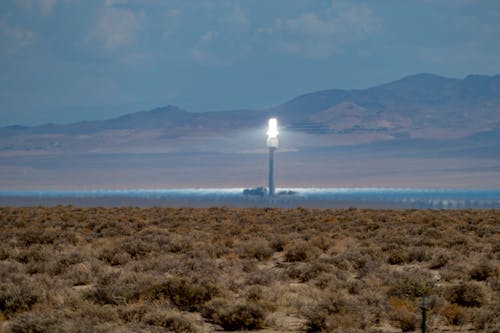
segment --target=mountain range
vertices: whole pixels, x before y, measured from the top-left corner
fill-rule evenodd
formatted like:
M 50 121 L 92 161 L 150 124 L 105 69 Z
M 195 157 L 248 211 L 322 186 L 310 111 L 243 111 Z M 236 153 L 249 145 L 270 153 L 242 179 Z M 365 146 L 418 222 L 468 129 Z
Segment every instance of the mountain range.
M 279 105 L 259 110 L 239 110 L 199 113 L 192 113 L 175 106 L 168 106 L 124 115 L 113 119 L 79 122 L 71 124 L 47 124 L 33 127 L 13 126 L 0 128 L 0 189 L 68 189 L 218 187 L 253 187 L 266 185 L 267 163 L 266 133 L 268 117 L 275 116 L 279 119 L 280 147 L 275 157 L 277 187 L 392 187 L 457 188 L 500 188 L 500 75 L 490 76 L 470 75 L 463 79 L 452 79 L 430 74 L 418 74 L 372 88 L 355 90 L 324 90 L 303 95 Z
M 175 106 L 160 107 L 150 111 L 142 111 L 107 120 L 87 121 L 64 125 L 48 124 L 33 127 L 13 126 L 0 128 L 0 153 L 91 152 L 190 151 L 216 150 L 229 148 L 240 149 L 241 145 L 233 145 L 237 139 L 249 141 L 250 137 L 244 138 L 241 133 L 250 133 L 252 129 L 265 128 L 267 117 L 278 116 L 282 133 L 294 133 L 300 144 L 291 140 L 283 145 L 296 149 L 306 146 L 349 145 L 406 139 L 422 139 L 445 140 L 472 138 L 478 141 L 500 138 L 500 75 L 493 76 L 471 75 L 463 79 L 453 79 L 430 74 L 417 74 L 389 83 L 362 90 L 328 90 L 315 92 L 300 96 L 280 105 L 260 110 L 239 110 L 199 113 L 192 113 Z M 262 142 L 248 144 L 257 149 Z M 212 140 L 211 145 L 205 145 L 207 140 Z

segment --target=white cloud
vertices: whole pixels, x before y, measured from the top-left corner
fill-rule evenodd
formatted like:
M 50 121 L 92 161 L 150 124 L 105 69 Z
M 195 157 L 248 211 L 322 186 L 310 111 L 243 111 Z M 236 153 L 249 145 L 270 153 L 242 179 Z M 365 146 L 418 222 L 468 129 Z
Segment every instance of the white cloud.
M 95 43 L 105 51 L 114 51 L 125 46 L 132 44 L 135 42 L 138 36 L 144 16 L 143 12 L 135 12 L 129 9 L 123 8 L 109 7 L 103 9 L 99 15 L 96 22 L 87 36 L 87 41 Z
M 43 14 L 44 15 L 49 15 L 57 4 L 57 0 L 17 0 L 16 3 L 19 7 L 30 12 L 39 12 Z
M 273 26 L 258 30 L 262 33 L 267 34 L 273 42 L 276 48 L 284 52 L 298 54 L 315 57 L 327 57 L 335 53 L 343 45 L 353 41 L 365 38 L 377 32 L 381 29 L 381 22 L 380 18 L 376 16 L 368 6 L 364 4 L 348 4 L 341 1 L 334 1 L 326 10 L 313 12 L 307 12 L 293 18 L 277 18 Z
M 50 14 L 57 2 L 57 0 L 40 0 L 40 4 L 42 11 L 43 14 L 46 15 Z
M 230 10 L 228 16 L 228 22 L 234 26 L 247 27 L 250 25 L 250 21 L 246 12 L 236 3 Z
M 30 30 L 10 25 L 5 21 L 0 21 L 0 30 L 3 35 L 10 39 L 15 41 L 20 44 L 27 44 L 34 40 L 34 32 Z
M 128 0 L 105 0 L 105 5 L 109 7 L 111 7 L 115 5 L 120 5 L 127 4 L 128 2 Z
M 0 20 L 0 43 L 2 43 L 2 47 L 0 51 L 0 54 L 5 54 L 9 56 L 16 56 L 19 52 L 33 43 L 36 37 L 34 32 L 28 29 L 13 25 L 9 24 L 6 20 Z
M 216 55 L 210 49 L 211 44 L 217 37 L 218 33 L 215 31 L 207 31 L 200 37 L 193 48 L 189 52 L 189 57 L 199 63 L 206 64 L 219 64 L 220 62 Z
M 199 39 L 199 44 L 204 45 L 208 44 L 213 40 L 214 40 L 217 34 L 215 31 L 209 31 L 207 32 L 201 36 L 200 41 Z
M 166 11 L 166 15 L 169 17 L 173 17 L 180 16 L 182 12 L 181 10 L 177 9 L 170 9 Z

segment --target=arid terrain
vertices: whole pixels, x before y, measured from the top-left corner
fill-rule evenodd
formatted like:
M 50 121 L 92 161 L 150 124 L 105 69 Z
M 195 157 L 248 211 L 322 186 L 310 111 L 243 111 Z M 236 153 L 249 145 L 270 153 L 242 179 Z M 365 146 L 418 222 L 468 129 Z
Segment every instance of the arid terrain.
M 494 210 L 370 210 L 358 209 L 318 210 L 299 208 L 292 209 L 172 208 L 82 208 L 59 206 L 51 208 L 0 208 L 0 332 L 199 332 L 252 330 L 264 332 L 402 332 L 420 331 L 422 296 L 426 296 L 428 305 L 427 320 L 428 332 L 500 332 L 500 210 Z

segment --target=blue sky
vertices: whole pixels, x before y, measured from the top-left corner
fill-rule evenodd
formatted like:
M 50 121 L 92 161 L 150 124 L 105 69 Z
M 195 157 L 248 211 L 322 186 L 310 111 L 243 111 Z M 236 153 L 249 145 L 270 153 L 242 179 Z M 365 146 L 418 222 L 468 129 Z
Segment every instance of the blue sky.
M 64 123 L 82 120 L 107 118 L 126 113 L 172 104 L 193 112 L 235 109 L 256 109 L 276 105 L 303 93 L 332 88 L 365 88 L 413 74 L 424 72 L 459 78 L 472 74 L 500 74 L 500 0 L 386 0 L 377 1 L 317 0 L 106 0 L 1 0 L 0 7 L 0 125 L 21 124 L 30 125 L 48 122 Z

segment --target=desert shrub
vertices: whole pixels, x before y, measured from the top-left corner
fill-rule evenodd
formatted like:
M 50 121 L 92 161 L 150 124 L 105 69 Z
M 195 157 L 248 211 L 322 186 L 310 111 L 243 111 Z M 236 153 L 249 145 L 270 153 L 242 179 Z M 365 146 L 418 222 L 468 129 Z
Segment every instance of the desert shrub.
M 364 332 L 358 328 L 366 326 L 364 314 L 359 312 L 351 313 L 329 313 L 325 311 L 313 312 L 315 311 L 310 311 L 304 316 L 306 317 L 305 330 L 308 332 L 319 332 L 317 331 L 326 332 Z
M 434 284 L 430 275 L 422 271 L 418 270 L 410 270 L 412 271 L 400 272 L 395 272 L 387 283 L 389 286 L 388 295 L 393 296 L 405 298 L 413 298 L 420 297 L 424 295 L 428 295 L 432 290 Z
M 492 242 L 492 253 L 496 253 L 497 254 L 497 259 L 500 259 L 500 257 L 498 257 L 499 254 L 500 256 L 500 240 L 498 239 L 497 239 Z
M 117 288 L 107 285 L 99 285 L 85 293 L 84 298 L 93 302 L 97 304 L 104 305 L 106 304 L 117 305 L 120 303 L 123 303 L 123 297 L 116 295 Z
M 195 325 L 188 319 L 186 317 L 174 312 L 155 312 L 157 313 L 147 314 L 144 319 L 145 323 L 152 326 L 158 326 L 164 328 L 169 332 L 182 333 L 190 333 L 197 332 Z
M 268 269 L 261 269 L 253 271 L 249 274 L 245 282 L 249 285 L 268 285 L 272 283 L 273 281 L 281 279 L 281 273 Z
M 82 302 L 77 309 L 79 318 L 85 318 L 86 326 L 89 328 L 93 328 L 103 323 L 111 323 L 119 321 L 120 317 L 118 311 L 117 312 L 118 307 L 110 304 L 99 305 L 88 303 Z
M 2 313 L 8 317 L 17 312 L 26 311 L 30 310 L 35 303 L 40 300 L 39 288 L 31 283 L 23 282 L 21 284 L 5 283 L 0 284 L 0 313 Z
M 445 292 L 445 296 L 449 302 L 468 307 L 477 307 L 482 305 L 485 303 L 486 297 L 483 287 L 477 283 L 473 282 L 461 282 L 457 284 L 449 287 Z
M 270 241 L 270 245 L 273 250 L 277 252 L 280 252 L 284 250 L 288 242 L 287 241 L 285 237 L 281 236 L 276 236 Z
M 125 322 L 132 322 L 137 323 L 142 321 L 147 313 L 151 312 L 151 307 L 145 304 L 131 304 L 131 305 L 124 307 L 122 307 L 118 308 L 118 314 L 121 320 Z
M 311 246 L 308 242 L 304 241 L 294 241 L 287 245 L 285 253 L 285 260 L 289 262 L 298 262 L 318 256 L 317 248 Z
M 98 282 L 95 287 L 89 290 L 84 294 L 84 298 L 98 304 L 103 305 L 107 304 L 114 305 L 124 304 L 132 300 L 137 300 L 143 295 L 147 293 L 147 289 L 151 284 L 151 279 L 137 274 L 124 274 L 121 276 L 116 276 L 115 273 L 107 276 L 103 276 Z
M 500 323 L 498 320 L 498 315 L 500 312 L 500 302 L 496 301 L 496 302 L 487 305 L 477 309 L 474 313 L 473 319 L 475 328 L 485 332 L 492 333 L 496 333 L 500 332 Z
M 84 259 L 84 258 L 80 253 L 76 252 L 70 252 L 72 253 L 65 254 L 58 259 L 57 259 L 56 263 L 53 267 L 53 269 L 51 273 L 57 275 L 61 274 L 65 272 L 69 266 L 74 265 L 80 263 L 85 260 Z
M 496 275 L 497 273 L 497 268 L 491 263 L 487 261 L 482 261 L 471 269 L 469 272 L 471 279 L 478 281 L 484 281 L 491 277 Z
M 172 253 L 186 253 L 192 249 L 192 242 L 187 239 L 183 237 L 177 236 L 170 238 L 168 243 L 165 247 L 165 251 Z
M 434 254 L 429 265 L 430 270 L 431 269 L 439 269 L 443 267 L 449 262 L 452 257 L 452 255 L 447 251 L 441 250 Z
M 217 288 L 210 282 L 206 281 L 198 281 L 186 278 L 172 277 L 164 281 L 152 285 L 148 292 L 150 298 L 155 299 L 160 299 L 164 298 L 169 300 L 172 304 L 176 305 L 179 309 L 187 311 L 195 311 L 201 307 L 204 304 L 212 299 L 218 292 Z
M 241 258 L 254 258 L 260 261 L 270 258 L 274 252 L 267 240 L 258 238 L 260 239 L 253 239 L 248 241 L 241 244 L 238 250 L 239 254 Z
M 351 268 L 357 271 L 358 277 L 362 277 L 367 275 L 375 271 L 380 264 L 380 259 L 376 253 L 371 249 L 361 249 L 347 252 L 336 256 L 334 260 L 336 261 L 336 266 L 342 269 L 338 263 L 343 262 L 346 270 Z
M 333 244 L 332 239 L 323 235 L 317 235 L 312 237 L 309 241 L 309 243 L 313 246 L 318 248 L 324 252 L 326 252 L 332 245 Z
M 314 280 L 314 285 L 321 289 L 325 289 L 329 287 L 341 288 L 345 283 L 347 279 L 347 273 L 344 272 L 335 268 L 331 268 L 329 272 L 320 273 Z
M 12 256 L 12 254 L 11 247 L 4 243 L 3 243 L 1 244 L 0 245 L 0 261 L 6 260 L 7 259 Z
M 121 241 L 118 245 L 115 250 L 118 253 L 127 253 L 131 258 L 138 259 L 142 258 L 152 251 L 153 247 L 152 244 L 142 240 L 130 237 Z
M 302 282 L 306 282 L 315 278 L 321 274 L 322 273 L 330 271 L 331 269 L 327 264 L 318 262 L 315 262 L 311 264 L 306 266 L 304 270 L 301 271 L 298 275 L 299 280 Z
M 418 318 L 416 314 L 408 312 L 402 311 L 400 311 L 393 314 L 392 319 L 396 324 L 402 331 L 403 332 L 410 332 L 415 331 L 417 324 Z
M 65 332 L 64 328 L 62 327 L 62 323 L 58 316 L 51 315 L 34 312 L 27 312 L 21 314 L 14 319 L 13 319 L 8 328 L 8 332 L 15 333 L 61 333 Z
M 346 284 L 347 291 L 352 295 L 359 295 L 362 291 L 366 290 L 366 284 L 361 280 L 353 280 L 355 281 L 351 281 Z
M 462 280 L 469 277 L 468 270 L 464 265 L 458 264 L 449 264 L 440 271 L 441 278 L 445 281 L 449 281 L 448 282 L 456 280 Z
M 448 303 L 446 300 L 442 295 L 434 294 L 427 297 L 427 301 L 428 309 L 432 310 L 433 311 L 438 311 L 436 310 L 443 307 Z
M 253 302 L 257 302 L 261 300 L 263 296 L 262 287 L 258 286 L 252 286 L 248 288 L 245 293 L 245 297 L 247 300 L 248 301 Z
M 28 247 L 19 251 L 16 256 L 17 261 L 25 264 L 28 263 L 43 263 L 48 261 L 52 259 L 52 255 L 46 246 L 41 245 L 37 244 Z
M 305 315 L 306 320 L 305 327 L 306 331 L 309 332 L 318 332 L 327 330 L 329 328 L 328 317 L 329 316 L 328 312 L 324 311 L 308 311 Z
M 454 304 L 447 304 L 445 305 L 439 309 L 439 314 L 440 314 L 446 319 L 447 323 L 451 324 L 452 325 L 462 325 L 466 322 L 467 318 L 467 314 L 466 309 L 458 305 Z
M 99 259 L 113 266 L 125 264 L 131 260 L 131 257 L 129 253 L 122 251 L 117 248 L 111 247 L 106 247 L 101 250 L 101 252 L 98 256 Z
M 348 301 L 344 296 L 334 290 L 330 290 L 324 294 L 326 294 L 315 306 L 311 308 L 305 313 L 306 323 L 305 325 L 308 332 L 324 331 L 322 330 L 330 331 L 335 327 L 339 326 L 337 322 L 340 318 L 336 318 L 336 315 L 348 316 L 348 314 L 356 313 L 356 306 Z
M 420 246 L 421 247 L 413 247 L 409 249 L 408 253 L 409 257 L 408 258 L 409 262 L 422 262 L 430 260 L 432 257 L 430 252 L 424 247 Z
M 230 304 L 225 301 L 221 301 L 219 300 L 208 304 L 202 311 L 202 315 L 206 318 L 210 320 L 215 324 L 220 326 L 225 330 L 229 331 L 242 330 L 253 330 L 263 328 L 265 317 L 265 312 L 261 306 L 255 303 L 234 304 Z
M 389 303 L 392 309 L 390 316 L 392 321 L 404 332 L 414 331 L 416 327 L 417 319 L 415 312 L 415 308 L 413 304 L 410 300 L 397 297 L 389 297 Z
M 388 263 L 392 265 L 400 265 L 409 262 L 409 255 L 408 251 L 407 251 L 399 249 L 390 253 L 388 259 Z
M 95 276 L 92 264 L 88 262 L 84 262 L 68 267 L 63 277 L 71 281 L 73 286 L 89 284 L 92 282 Z
M 95 224 L 94 228 L 93 229 L 94 232 L 97 237 L 110 237 L 123 235 L 127 235 L 130 233 L 129 232 L 123 223 L 120 223 L 116 221 L 102 221 L 102 222 Z
M 13 277 L 21 275 L 23 271 L 23 265 L 20 263 L 16 261 L 12 260 L 1 260 L 0 263 L 0 283 L 9 281 Z

